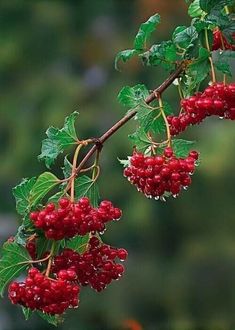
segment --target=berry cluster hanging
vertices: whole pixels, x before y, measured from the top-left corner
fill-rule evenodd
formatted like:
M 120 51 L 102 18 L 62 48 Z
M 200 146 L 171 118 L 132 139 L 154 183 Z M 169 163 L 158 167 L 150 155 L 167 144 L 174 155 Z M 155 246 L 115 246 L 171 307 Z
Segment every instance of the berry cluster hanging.
M 80 305 L 79 294 L 82 287 L 88 286 L 98 292 L 103 290 L 112 282 L 121 278 L 125 270 L 123 263 L 127 258 L 128 254 L 124 248 L 116 248 L 103 243 L 103 235 L 110 222 L 117 222 L 122 216 L 122 211 L 107 200 L 101 201 L 97 182 L 100 174 L 100 156 L 103 145 L 116 131 L 132 119 L 136 121 L 136 131 L 128 136 L 133 144 L 133 153 L 125 160 L 119 160 L 124 167 L 123 175 L 146 197 L 164 201 L 170 196 L 177 197 L 192 184 L 192 177 L 199 162 L 199 152 L 194 149 L 195 142 L 175 138 L 192 125 L 199 124 L 207 117 L 214 116 L 231 120 L 235 120 L 235 83 L 228 81 L 232 77 L 230 66 L 235 51 L 231 0 L 224 8 L 224 0 L 194 0 L 189 4 L 188 12 L 192 20 L 190 26 L 177 26 L 169 40 L 147 47 L 148 40 L 161 21 L 158 13 L 154 15 L 141 25 L 135 38 L 133 49 L 121 51 L 116 57 L 115 66 L 118 70 L 119 61 L 126 62 L 137 55 L 145 66 L 162 66 L 169 75 L 161 85 L 151 92 L 142 83 L 133 87 L 125 86 L 118 95 L 118 101 L 129 109 L 125 115 L 99 138 L 82 139 L 78 138 L 74 122 L 78 115 L 76 111 L 66 118 L 63 128 L 50 127 L 46 133 L 47 137 L 42 143 L 41 153 L 38 158 L 50 169 L 60 155 L 74 147 L 73 156 L 64 156 L 63 178 L 59 178 L 51 172 L 47 171 L 36 177 L 24 179 L 12 190 L 16 201 L 16 209 L 22 220 L 16 235 L 9 238 L 2 248 L 0 263 L 0 291 L 2 295 L 7 284 L 9 298 L 13 304 L 19 304 L 27 320 L 33 311 L 50 323 L 57 325 L 68 308 L 76 308 Z M 171 85 L 175 86 L 180 98 L 178 111 L 173 111 L 170 105 L 163 97 L 163 92 Z M 89 148 L 84 157 L 80 159 L 80 150 Z M 94 155 L 94 161 L 90 165 L 86 164 Z

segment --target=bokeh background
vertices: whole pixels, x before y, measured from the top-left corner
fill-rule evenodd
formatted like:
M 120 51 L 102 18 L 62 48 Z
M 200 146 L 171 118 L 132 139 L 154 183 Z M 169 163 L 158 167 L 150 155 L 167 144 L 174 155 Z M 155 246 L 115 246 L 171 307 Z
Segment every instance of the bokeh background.
M 82 291 L 79 310 L 70 312 L 60 330 L 105 330 L 124 329 L 123 324 L 132 324 L 131 330 L 172 329 L 176 330 L 197 329 L 235 329 L 235 205 L 234 201 L 235 183 L 234 122 L 210 119 L 198 127 L 191 128 L 183 137 L 197 140 L 201 156 L 201 164 L 193 178 L 193 185 L 177 199 L 170 199 L 165 203 L 147 200 L 132 187 L 122 176 L 122 169 L 116 160 L 131 153 L 131 148 L 126 135 L 133 130 L 133 122 L 125 126 L 105 145 L 102 156 L 102 175 L 99 181 L 102 197 L 110 199 L 122 208 L 124 213 L 123 220 L 110 226 L 104 237 L 106 242 L 129 249 L 129 258 L 125 276 L 102 293 L 98 294 L 88 289 Z M 15 232 L 19 220 L 15 212 L 11 189 L 24 177 L 38 175 L 45 167 L 36 160 L 48 125 L 61 126 L 66 115 L 75 110 L 79 110 L 78 131 L 80 137 L 98 136 L 123 115 L 125 110 L 117 103 L 116 96 L 124 84 L 146 83 L 149 89 L 156 87 L 164 78 L 165 73 L 158 69 L 144 69 L 141 64 L 134 60 L 127 65 L 121 65 L 122 73 L 114 70 L 114 58 L 117 52 L 132 46 L 133 38 L 140 24 L 154 13 L 159 12 L 162 17 L 162 23 L 152 41 L 165 40 L 176 25 L 187 25 L 189 21 L 184 0 L 165 1 L 159 0 L 71 0 L 51 1 L 1 0 L 0 5 L 0 162 L 0 241 L 4 241 Z M 0 330 L 53 329 L 35 315 L 29 322 L 24 321 L 20 308 L 11 305 L 5 295 L 0 307 Z M 171 87 L 164 95 L 177 111 L 179 100 L 175 88 Z

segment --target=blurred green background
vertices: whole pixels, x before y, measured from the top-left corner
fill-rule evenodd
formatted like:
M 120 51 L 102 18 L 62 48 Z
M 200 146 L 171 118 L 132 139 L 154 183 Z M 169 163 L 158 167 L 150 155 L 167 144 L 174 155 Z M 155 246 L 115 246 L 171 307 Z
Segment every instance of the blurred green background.
M 177 199 L 170 199 L 165 203 L 147 200 L 124 180 L 117 157 L 124 158 L 132 151 L 126 135 L 133 130 L 133 122 L 125 126 L 105 145 L 102 155 L 102 175 L 99 181 L 102 197 L 110 199 L 123 209 L 123 219 L 117 224 L 111 225 L 104 236 L 105 242 L 129 249 L 126 275 L 99 295 L 88 289 L 82 290 L 80 306 L 78 310 L 70 312 L 60 330 L 105 330 L 124 329 L 123 324 L 128 320 L 135 320 L 140 326 L 132 326 L 130 330 L 183 329 L 235 329 L 235 205 L 234 201 L 235 183 L 235 155 L 233 145 L 235 131 L 233 122 L 211 119 L 198 127 L 191 128 L 183 137 L 197 140 L 201 156 L 201 164 L 193 178 L 193 185 Z M 75 110 L 79 110 L 78 131 L 80 137 L 98 136 L 123 115 L 125 110 L 117 103 L 116 96 L 123 85 L 133 85 L 140 82 L 153 89 L 164 79 L 165 73 L 156 69 L 145 69 L 135 60 L 121 67 L 122 73 L 114 71 L 114 58 L 117 52 L 132 46 L 133 38 L 140 24 L 154 13 L 159 12 L 162 17 L 162 23 L 152 41 L 168 39 L 168 34 L 177 25 L 187 25 L 189 21 L 184 0 L 165 1 L 161 0 L 73 0 L 49 1 L 1 0 L 0 5 L 0 112 L 1 116 L 0 127 L 1 144 L 0 149 L 0 207 L 0 238 L 2 242 L 15 232 L 18 220 L 15 211 L 11 190 L 22 178 L 39 174 L 45 167 L 36 161 L 48 125 L 61 126 L 65 116 Z M 24 321 L 20 308 L 11 305 L 5 296 L 0 309 L 0 330 L 53 329 L 35 316 L 28 322 Z M 175 86 L 171 87 L 165 95 L 177 112 L 179 102 Z

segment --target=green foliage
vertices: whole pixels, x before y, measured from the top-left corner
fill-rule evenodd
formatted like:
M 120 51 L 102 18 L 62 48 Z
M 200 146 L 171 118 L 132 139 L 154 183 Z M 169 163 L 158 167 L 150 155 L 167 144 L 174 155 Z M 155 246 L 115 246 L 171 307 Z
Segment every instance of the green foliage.
M 130 49 L 122 51 L 118 53 L 115 59 L 115 68 L 118 69 L 118 64 L 119 60 L 121 60 L 125 63 L 126 62 L 134 56 L 139 54 L 146 50 L 146 44 L 151 35 L 155 30 L 160 22 L 160 14 L 156 14 L 152 16 L 144 23 L 142 23 L 136 36 L 134 40 L 134 49 Z
M 188 154 L 192 148 L 195 144 L 195 141 L 189 141 L 181 139 L 173 139 L 172 142 L 172 147 L 174 152 L 176 156 L 176 157 L 180 157 L 184 158 L 188 156 Z
M 185 50 L 194 45 L 195 40 L 199 39 L 198 38 L 198 34 L 196 28 L 193 26 L 185 27 L 187 26 L 180 26 L 176 28 L 173 34 L 173 42 L 180 48 Z
M 202 10 L 208 13 L 213 12 L 211 11 L 216 11 L 216 13 L 224 8 L 224 6 L 232 4 L 235 1 L 233 0 L 200 0 L 200 6 Z
M 227 50 L 225 51 L 220 51 L 216 53 L 217 57 L 214 63 L 216 67 L 216 69 L 220 71 L 225 74 L 230 75 L 228 76 L 232 77 L 231 66 L 231 60 L 235 58 L 235 52 L 233 51 Z
M 188 9 L 188 13 L 190 17 L 194 18 L 196 17 L 200 17 L 206 13 L 201 9 L 200 4 L 200 0 L 194 0 L 190 5 Z
M 146 43 L 147 41 L 150 37 L 152 33 L 152 31 L 153 33 L 158 25 L 159 25 L 160 21 L 160 15 L 158 14 L 154 14 L 156 15 L 151 16 L 146 22 L 141 24 L 140 28 L 135 38 L 134 42 L 134 46 L 135 50 L 140 51 L 146 49 Z
M 99 196 L 99 192 L 98 187 L 96 182 L 89 177 L 85 175 L 78 177 L 75 181 L 75 195 L 78 199 L 85 196 L 89 198 L 93 206 L 97 207 L 98 206 Z
M 22 311 L 24 315 L 26 321 L 27 320 L 31 317 L 33 312 L 32 311 L 31 309 L 27 308 L 22 306 Z
M 66 241 L 65 246 L 67 248 L 73 249 L 74 250 L 79 253 L 83 253 L 84 252 L 86 248 L 86 244 L 88 243 L 89 238 L 89 234 L 88 234 L 84 236 L 77 236 L 73 238 Z
M 150 49 L 150 50 L 140 55 L 142 59 L 144 64 L 148 66 L 154 66 L 161 65 L 164 69 L 168 70 L 172 70 L 174 69 L 176 65 L 176 61 L 179 60 L 179 56 L 177 54 L 177 49 L 175 45 L 172 41 L 164 41 L 159 44 L 155 45 L 153 45 Z
M 3 246 L 1 253 L 0 268 L 0 293 L 2 297 L 6 285 L 14 278 L 16 277 L 28 267 L 28 263 L 30 260 L 30 258 L 26 250 L 26 249 L 14 242 L 6 242 Z
M 206 49 L 202 47 L 199 50 L 199 56 L 193 63 L 189 65 L 187 70 L 187 74 L 189 74 L 194 78 L 195 84 L 197 84 L 203 81 L 207 76 L 210 70 L 210 61 L 209 63 L 210 52 Z
M 57 326 L 63 322 L 63 318 L 61 316 L 57 315 L 52 315 L 44 313 L 40 311 L 37 311 L 37 313 L 39 316 L 50 324 L 55 325 L 53 326 Z
M 131 140 L 134 145 L 138 151 L 144 152 L 148 152 L 152 144 L 152 143 L 148 136 L 144 130 L 143 128 L 138 128 L 134 133 L 128 136 Z
M 50 167 L 58 156 L 61 153 L 68 147 L 77 143 L 78 138 L 77 137 L 75 127 L 75 120 L 78 115 L 78 112 L 74 112 L 66 118 L 64 125 L 62 129 L 54 128 L 56 127 L 51 127 L 46 131 L 47 139 L 43 140 L 42 145 L 41 153 L 38 157 L 39 160 L 44 160 L 47 167 L 50 168 Z
M 139 84 L 133 87 L 126 86 L 122 88 L 118 95 L 118 100 L 121 104 L 130 108 L 135 108 L 139 105 L 142 105 L 145 99 L 149 94 L 148 90 L 147 89 L 144 84 Z
M 30 193 L 36 181 L 36 178 L 34 177 L 30 179 L 23 179 L 20 184 L 13 188 L 13 194 L 15 198 L 16 202 L 16 208 L 17 212 L 21 215 L 25 215 L 29 210 L 29 206 L 30 202 L 29 203 Z
M 49 240 L 45 237 L 43 236 L 39 236 L 41 237 L 37 238 L 36 250 L 37 258 L 40 259 L 42 258 L 45 252 L 50 250 L 51 244 L 51 240 Z
M 36 181 L 30 193 L 29 201 L 32 206 L 36 206 L 40 201 L 43 197 L 45 197 L 48 192 L 53 189 L 56 185 L 60 183 L 59 179 L 53 174 L 50 172 L 45 172 L 41 174 Z

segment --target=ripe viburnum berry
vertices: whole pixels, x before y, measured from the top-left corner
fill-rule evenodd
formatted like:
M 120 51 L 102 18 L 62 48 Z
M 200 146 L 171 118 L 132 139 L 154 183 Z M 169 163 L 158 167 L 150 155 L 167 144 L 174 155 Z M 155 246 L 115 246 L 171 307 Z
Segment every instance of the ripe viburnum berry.
M 121 262 L 127 258 L 128 254 L 125 249 L 117 249 L 105 244 L 101 243 L 99 239 L 93 236 L 89 241 L 88 246 L 88 250 L 82 254 L 79 253 L 70 249 L 66 249 L 58 256 L 54 258 L 52 270 L 57 276 L 58 279 L 62 279 L 68 281 L 75 281 L 82 286 L 90 286 L 97 291 L 105 289 L 107 285 L 111 283 L 112 280 L 116 280 L 123 275 L 125 269 L 122 264 L 116 263 L 115 259 L 119 258 Z
M 149 198 L 153 197 L 156 199 L 167 197 L 171 195 L 177 196 L 180 192 L 182 188 L 187 188 L 191 183 L 191 176 L 195 169 L 195 164 L 199 154 L 195 151 L 191 151 L 187 158 L 177 158 L 174 154 L 172 148 L 166 147 L 163 155 L 147 156 L 139 152 L 134 152 L 130 160 L 130 165 L 124 169 L 124 176 L 127 177 L 130 182 L 136 186 L 138 190 L 145 194 Z
M 19 304 L 32 310 L 38 310 L 52 315 L 57 314 L 62 314 L 66 309 L 70 308 L 74 308 L 78 307 L 79 301 L 78 297 L 80 289 L 78 285 L 62 279 L 60 278 L 56 280 L 47 277 L 41 274 L 39 270 L 35 268 L 31 268 L 24 282 L 12 282 L 9 287 L 9 298 L 13 304 Z
M 213 41 L 212 50 L 224 49 L 227 50 L 235 50 L 235 45 L 230 44 L 223 34 L 219 29 L 217 29 L 213 31 Z M 235 33 L 232 34 L 234 41 L 235 39 Z
M 68 198 L 61 198 L 58 203 L 58 207 L 52 203 L 47 204 L 41 211 L 31 212 L 30 217 L 36 228 L 41 229 L 45 231 L 45 236 L 49 239 L 60 240 L 64 238 L 70 238 L 79 235 L 84 235 L 90 232 L 103 232 L 105 228 L 105 224 L 108 222 L 120 219 L 122 213 L 120 209 L 113 206 L 113 204 L 109 201 L 102 201 L 97 209 L 92 207 L 88 198 L 83 196 L 78 202 L 72 203 Z
M 177 135 L 181 132 L 185 130 L 189 125 L 193 125 L 198 124 L 203 121 L 206 117 L 214 115 L 218 116 L 222 118 L 234 120 L 235 118 L 235 83 L 228 84 L 220 83 L 215 83 L 215 84 L 206 88 L 203 93 L 198 93 L 186 99 L 181 100 L 181 104 L 182 110 L 179 116 L 168 116 L 167 119 L 170 126 L 170 131 L 171 135 Z

